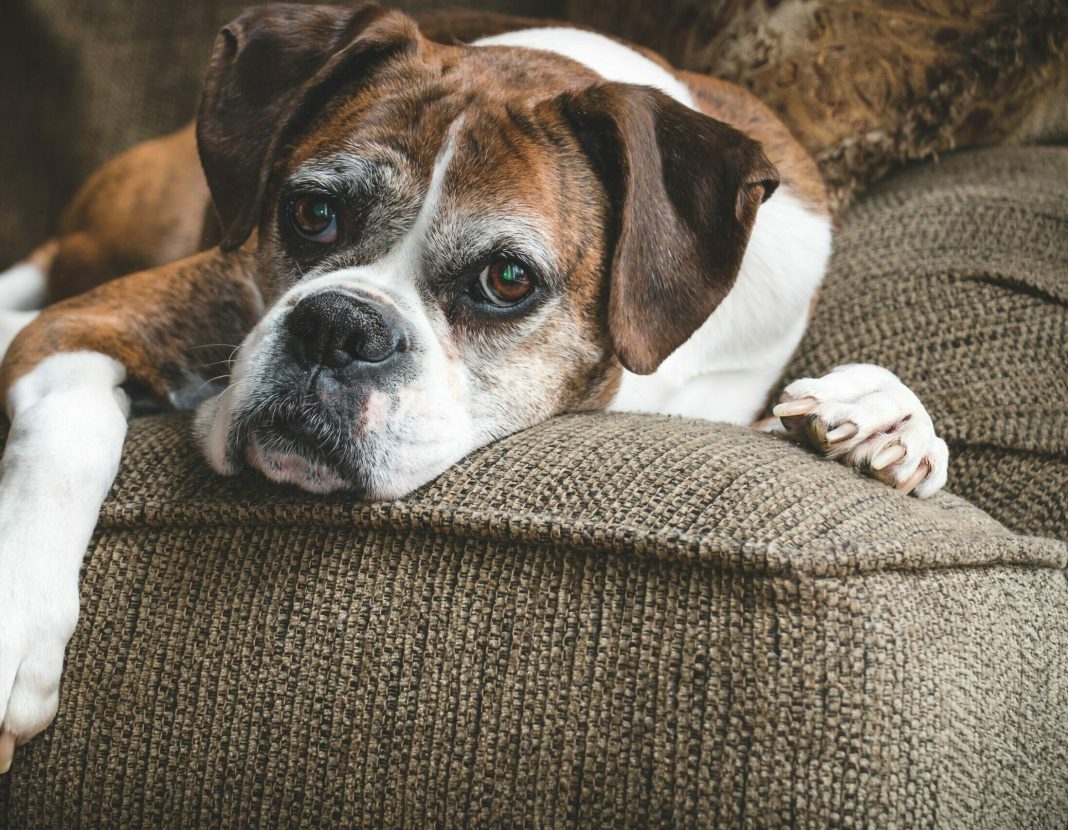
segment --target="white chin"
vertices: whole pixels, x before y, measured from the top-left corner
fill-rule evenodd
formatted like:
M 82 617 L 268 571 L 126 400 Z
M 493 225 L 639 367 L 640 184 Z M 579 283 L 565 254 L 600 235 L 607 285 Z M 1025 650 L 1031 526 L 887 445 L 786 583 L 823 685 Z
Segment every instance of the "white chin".
M 352 488 L 352 485 L 340 478 L 327 466 L 310 461 L 297 454 L 272 451 L 266 452 L 260 448 L 257 441 L 253 440 L 246 451 L 246 456 L 251 466 L 263 473 L 271 481 L 282 484 L 290 484 L 312 493 L 325 494 Z

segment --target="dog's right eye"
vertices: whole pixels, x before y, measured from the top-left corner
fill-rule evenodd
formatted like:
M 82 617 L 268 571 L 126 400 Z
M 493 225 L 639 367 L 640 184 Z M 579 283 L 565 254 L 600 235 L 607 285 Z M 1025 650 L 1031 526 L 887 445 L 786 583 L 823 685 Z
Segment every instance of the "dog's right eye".
M 514 307 L 530 294 L 534 287 L 534 282 L 524 265 L 514 260 L 501 258 L 492 262 L 480 272 L 478 280 L 479 293 L 484 300 L 493 305 L 502 308 Z
M 333 244 L 338 238 L 337 213 L 333 199 L 322 194 L 309 193 L 295 196 L 290 201 L 288 210 L 290 223 L 295 232 L 304 239 L 320 244 Z

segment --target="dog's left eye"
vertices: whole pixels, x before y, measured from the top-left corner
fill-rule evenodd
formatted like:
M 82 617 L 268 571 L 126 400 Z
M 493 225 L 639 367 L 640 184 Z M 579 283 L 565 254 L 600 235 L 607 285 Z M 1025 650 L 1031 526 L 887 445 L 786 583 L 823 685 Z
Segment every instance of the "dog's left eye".
M 490 303 L 499 307 L 508 307 L 516 305 L 530 293 L 534 286 L 534 280 L 526 268 L 521 263 L 508 259 L 499 259 L 489 264 L 479 275 L 478 284 L 482 297 Z
M 322 194 L 310 193 L 296 196 L 291 199 L 289 205 L 289 215 L 291 226 L 302 238 L 321 244 L 331 244 L 337 240 L 337 215 L 334 200 Z

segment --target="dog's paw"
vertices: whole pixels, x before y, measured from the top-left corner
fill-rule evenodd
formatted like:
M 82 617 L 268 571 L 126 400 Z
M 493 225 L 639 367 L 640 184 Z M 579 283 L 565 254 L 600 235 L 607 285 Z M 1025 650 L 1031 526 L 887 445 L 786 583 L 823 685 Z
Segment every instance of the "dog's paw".
M 0 539 L 0 775 L 10 768 L 16 745 L 24 743 L 41 731 L 52 721 L 57 711 L 65 648 L 75 628 L 79 609 L 77 573 L 67 574 L 41 566 L 41 561 L 34 562 L 32 551 L 14 549 L 6 539 Z
M 799 379 L 786 387 L 780 402 L 773 410 L 789 432 L 805 441 L 824 455 L 855 467 L 905 493 L 913 492 L 922 499 L 934 495 L 946 482 L 949 452 L 943 439 L 937 436 L 932 422 L 922 403 L 894 374 L 878 366 L 862 364 L 839 366 L 824 377 Z

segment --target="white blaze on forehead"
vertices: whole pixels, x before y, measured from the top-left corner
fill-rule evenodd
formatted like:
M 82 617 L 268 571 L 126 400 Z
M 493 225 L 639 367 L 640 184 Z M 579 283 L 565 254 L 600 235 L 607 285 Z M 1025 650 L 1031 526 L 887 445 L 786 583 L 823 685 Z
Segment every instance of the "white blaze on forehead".
M 461 114 L 450 125 L 442 146 L 436 158 L 427 192 L 415 221 L 408 234 L 403 237 L 387 259 L 395 256 L 406 260 L 413 255 L 418 256 L 421 251 L 423 242 L 442 203 L 445 178 L 456 149 L 456 137 L 463 124 L 464 118 Z
M 279 307 L 323 290 L 333 285 L 375 289 L 394 300 L 399 299 L 397 291 L 402 291 L 408 300 L 419 300 L 415 289 L 421 270 L 422 254 L 426 238 L 442 203 L 444 186 L 448 169 L 455 152 L 456 136 L 463 122 L 462 114 L 451 123 L 435 161 L 425 196 L 413 224 L 382 259 L 364 266 L 325 271 L 316 268 L 308 271 L 303 280 L 295 285 L 278 303 Z

